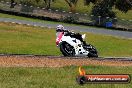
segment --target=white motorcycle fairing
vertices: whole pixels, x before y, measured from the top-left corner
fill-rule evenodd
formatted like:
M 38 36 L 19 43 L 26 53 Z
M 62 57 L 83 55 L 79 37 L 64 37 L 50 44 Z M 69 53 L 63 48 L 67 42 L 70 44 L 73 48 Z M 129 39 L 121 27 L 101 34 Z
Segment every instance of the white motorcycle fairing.
M 83 48 L 82 43 L 81 41 L 75 38 L 72 38 L 69 36 L 62 35 L 62 36 L 59 42 L 58 46 L 61 46 L 59 45 L 63 42 L 65 42 L 69 44 L 74 47 L 75 52 L 75 56 L 87 56 L 89 53 L 89 51 L 87 51 Z M 83 40 L 85 38 L 85 34 L 81 36 L 83 36 Z

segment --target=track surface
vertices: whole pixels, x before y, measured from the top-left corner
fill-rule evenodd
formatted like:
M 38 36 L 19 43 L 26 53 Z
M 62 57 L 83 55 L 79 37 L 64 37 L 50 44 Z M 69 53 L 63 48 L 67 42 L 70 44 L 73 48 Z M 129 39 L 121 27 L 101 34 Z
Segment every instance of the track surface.
M 86 65 L 97 65 L 114 66 L 132 66 L 132 57 L 130 58 L 95 58 L 77 57 L 71 57 L 53 56 L 44 56 L 22 55 L 0 55 L 0 66 L 3 67 L 35 67 L 59 67 L 75 65 L 75 66 Z M 126 38 L 132 38 L 132 32 L 128 32 L 112 30 L 100 29 L 94 28 L 90 28 L 78 26 L 66 26 L 67 29 L 74 29 L 78 31 L 89 32 L 99 34 L 103 34 L 115 36 Z M 58 24 L 51 24 L 47 23 L 33 22 L 24 20 L 20 20 L 9 18 L 0 18 L 0 22 L 12 22 L 22 24 L 32 25 L 36 26 L 49 27 L 55 28 Z
M 118 37 L 127 38 L 132 38 L 132 32 L 121 31 L 113 30 L 109 30 L 108 28 L 108 30 L 101 28 L 103 29 L 95 28 L 91 28 L 84 26 L 79 26 L 75 25 L 77 26 L 71 26 L 73 25 L 68 26 L 64 25 L 66 29 L 80 31 L 85 32 L 89 32 L 98 34 L 102 34 L 114 36 Z M 25 20 L 21 20 L 10 18 L 0 18 L 0 22 L 12 22 L 21 24 L 25 24 L 29 25 L 38 26 L 45 27 L 56 28 L 56 26 L 60 23 L 49 24 L 51 23 L 46 22 L 42 23 L 38 22 L 27 21 Z
M 61 67 L 74 65 L 75 66 L 90 65 L 94 65 L 109 66 L 132 66 L 132 57 L 130 58 L 94 58 L 78 57 L 71 57 L 55 56 L 40 56 L 36 55 L 38 56 L 28 55 L 0 55 L 0 67 Z

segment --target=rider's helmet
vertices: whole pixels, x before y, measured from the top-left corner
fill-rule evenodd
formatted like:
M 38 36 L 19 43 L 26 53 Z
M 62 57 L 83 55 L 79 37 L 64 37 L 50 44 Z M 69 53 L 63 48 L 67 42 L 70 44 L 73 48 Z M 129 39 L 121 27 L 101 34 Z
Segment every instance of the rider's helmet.
M 56 32 L 60 32 L 64 31 L 64 29 L 63 25 L 58 25 L 56 28 Z

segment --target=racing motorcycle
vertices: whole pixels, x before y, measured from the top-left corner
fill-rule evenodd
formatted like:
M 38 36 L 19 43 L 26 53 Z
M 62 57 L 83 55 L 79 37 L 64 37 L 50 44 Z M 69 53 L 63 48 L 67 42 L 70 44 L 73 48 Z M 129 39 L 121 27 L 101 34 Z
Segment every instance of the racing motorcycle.
M 98 57 L 98 54 L 96 49 L 93 45 L 89 44 L 84 44 L 78 39 L 72 36 L 71 37 L 72 33 L 71 32 L 67 33 L 63 32 L 60 32 L 57 37 L 56 40 L 56 44 L 58 48 L 59 46 L 60 50 L 64 56 L 83 56 L 94 57 Z M 84 42 L 84 40 L 86 35 L 84 34 L 82 35 L 81 36 Z

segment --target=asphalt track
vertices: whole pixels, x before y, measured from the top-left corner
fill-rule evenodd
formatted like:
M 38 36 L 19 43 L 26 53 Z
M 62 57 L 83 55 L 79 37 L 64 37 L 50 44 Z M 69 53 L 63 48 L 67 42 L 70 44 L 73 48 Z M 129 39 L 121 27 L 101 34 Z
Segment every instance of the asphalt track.
M 59 58 L 64 59 L 87 59 L 92 60 L 103 61 L 107 60 L 108 61 L 131 61 L 132 63 L 132 57 L 100 57 L 96 58 L 82 57 L 70 57 L 60 56 L 56 56 L 42 55 L 37 55 L 23 54 L 0 54 L 0 58 L 2 56 L 7 56 L 8 57 L 13 56 L 26 57 L 35 57 L 44 58 L 55 59 Z
M 70 26 L 64 25 L 66 29 L 79 31 L 82 32 L 88 32 L 97 34 L 101 34 L 106 35 L 115 36 L 121 38 L 127 38 L 132 39 L 132 32 L 124 31 L 113 30 L 105 29 L 101 28 L 103 29 L 99 28 L 95 28 L 89 27 L 91 28 L 84 26 L 79 26 L 75 25 L 77 26 L 69 25 Z M 35 26 L 46 27 L 50 28 L 54 28 L 58 25 L 60 24 L 56 22 L 57 23 L 52 23 L 52 24 L 48 22 L 47 23 L 45 22 L 43 23 L 39 22 L 35 22 L 31 21 L 21 20 L 10 18 L 0 18 L 0 22 L 10 22 L 14 23 L 23 24 Z
M 74 30 L 79 31 L 81 30 L 81 32 L 89 32 L 97 34 L 101 34 L 106 35 L 115 36 L 121 38 L 128 38 L 132 39 L 132 32 L 119 31 L 115 30 L 108 30 L 110 29 L 106 30 L 106 29 L 91 28 L 84 26 L 76 26 L 78 25 L 74 26 L 70 25 L 71 26 L 64 25 L 66 29 Z M 0 56 L 8 56 L 6 57 L 14 56 L 18 56 L 22 57 L 20 56 L 24 57 L 22 56 L 27 57 L 38 57 L 52 59 L 59 59 L 57 58 L 66 59 L 87 59 L 91 60 L 104 61 L 109 61 L 107 62 L 112 61 L 121 61 L 125 62 L 123 61 L 128 62 L 126 61 L 131 62 L 132 62 L 132 57 L 102 57 L 96 58 L 80 57 L 69 57 L 57 56 L 53 56 L 37 55 L 10 55 L 0 54 Z M 8 22 L 22 24 L 30 25 L 35 26 L 46 27 L 50 28 L 54 28 L 59 24 L 57 23 L 52 24 L 48 23 L 32 22 L 33 21 L 20 20 L 11 18 L 0 18 L 0 22 Z
M 56 56 L 52 56 L 36 55 L 1 55 L 0 58 L 0 67 L 57 67 L 74 66 L 91 66 L 89 65 L 96 66 L 120 66 L 118 67 L 125 66 L 132 66 L 132 58 L 101 58 L 103 57 L 98 58 L 94 58 L 80 57 L 70 57 Z

